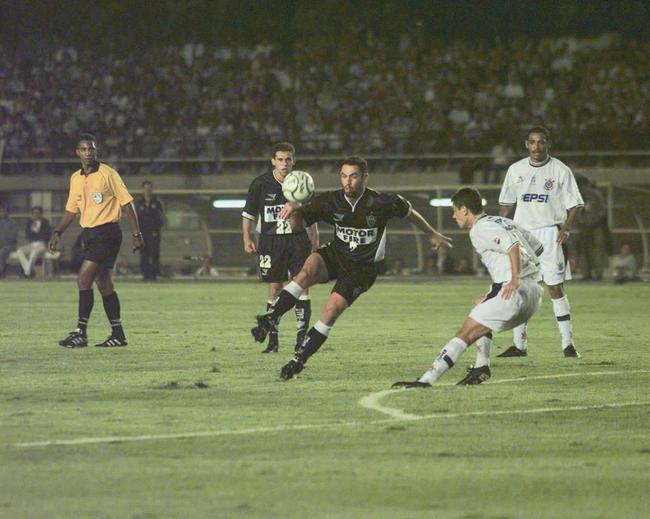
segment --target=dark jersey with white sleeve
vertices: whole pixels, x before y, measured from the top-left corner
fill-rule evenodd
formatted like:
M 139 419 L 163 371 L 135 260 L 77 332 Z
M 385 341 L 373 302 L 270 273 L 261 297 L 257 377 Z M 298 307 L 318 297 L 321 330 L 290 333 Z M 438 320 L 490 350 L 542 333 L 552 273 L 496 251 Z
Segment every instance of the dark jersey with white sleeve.
M 406 218 L 412 213 L 412 205 L 401 196 L 396 194 L 382 193 L 366 188 L 361 196 L 353 203 L 346 198 L 342 189 L 326 192 L 314 197 L 310 203 L 301 210 L 305 225 L 310 225 L 318 221 L 323 221 L 333 225 L 335 237 L 333 243 L 335 248 L 343 257 L 352 262 L 362 264 L 371 264 L 383 260 L 385 255 L 386 227 L 389 220 L 395 217 Z
M 248 191 L 244 208 L 242 214 L 243 217 L 257 222 L 257 229 L 260 234 L 267 235 L 282 235 L 294 233 L 288 220 L 280 220 L 277 216 L 287 201 L 282 192 L 282 183 L 277 180 L 272 171 L 268 172 L 256 177 L 251 183 Z M 305 232 L 303 228 L 295 233 Z

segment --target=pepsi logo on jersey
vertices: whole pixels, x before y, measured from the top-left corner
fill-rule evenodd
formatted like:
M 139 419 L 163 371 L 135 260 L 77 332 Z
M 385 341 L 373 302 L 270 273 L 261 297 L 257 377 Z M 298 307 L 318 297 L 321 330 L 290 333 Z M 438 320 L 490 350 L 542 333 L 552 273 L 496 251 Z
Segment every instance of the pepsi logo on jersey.
M 531 202 L 536 201 L 542 203 L 547 203 L 549 200 L 549 196 L 548 194 L 526 193 L 522 195 L 522 201 L 527 202 Z

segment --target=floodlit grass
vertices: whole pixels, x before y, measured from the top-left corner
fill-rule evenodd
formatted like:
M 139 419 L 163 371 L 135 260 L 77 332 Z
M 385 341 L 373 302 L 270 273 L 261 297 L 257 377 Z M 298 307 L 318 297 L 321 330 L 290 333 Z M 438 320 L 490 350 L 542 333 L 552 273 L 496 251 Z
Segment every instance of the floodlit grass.
M 421 517 L 504 518 L 529 517 L 642 517 L 650 505 L 650 406 L 627 404 L 650 403 L 650 346 L 647 336 L 650 286 L 569 285 L 579 359 L 563 358 L 548 296 L 529 329 L 529 357 L 521 359 L 492 359 L 492 381 L 478 387 L 452 387 L 475 357 L 473 349 L 431 390 L 394 392 L 380 403 L 426 418 L 400 421 L 358 405 L 361 397 L 388 388 L 393 381 L 418 377 L 462 322 L 474 297 L 485 290 L 485 283 L 458 281 L 406 283 L 380 282 L 341 318 L 328 341 L 297 380 L 281 383 L 277 374 L 293 348 L 295 319 L 291 313 L 283 319 L 281 353 L 261 356 L 248 331 L 265 301 L 265 287 L 257 283 L 183 284 L 119 284 L 128 348 L 67 350 L 55 345 L 75 325 L 77 299 L 75 283 L 7 282 L 0 284 L 1 448 L 0 517 L 18 517 L 266 517 L 416 518 Z M 98 293 L 89 331 L 92 343 L 103 340 L 109 331 Z M 119 437 L 97 443 L 24 447 L 18 443 Z M 315 321 L 330 287 L 313 289 Z M 493 356 L 512 343 L 509 332 L 496 337 Z M 626 404 L 571 411 L 564 408 Z M 190 437 L 160 439 L 155 436 L 186 434 Z M 525 376 L 527 381 L 493 383 Z M 522 413 L 547 408 L 557 410 L 543 413 Z M 579 374 L 552 379 L 534 377 Z

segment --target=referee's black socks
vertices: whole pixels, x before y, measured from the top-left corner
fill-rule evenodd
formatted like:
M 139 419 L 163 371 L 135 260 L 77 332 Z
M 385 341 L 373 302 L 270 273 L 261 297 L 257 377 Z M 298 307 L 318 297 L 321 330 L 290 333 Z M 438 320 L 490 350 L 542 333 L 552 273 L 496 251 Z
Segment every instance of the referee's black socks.
M 94 303 L 94 293 L 92 289 L 88 289 L 86 290 L 79 290 L 78 320 L 77 328 L 80 330 L 83 335 L 86 335 L 88 322 Z
M 124 339 L 125 337 L 120 318 L 120 302 L 117 293 L 114 292 L 107 296 L 103 296 L 103 305 L 111 326 L 111 336 L 120 339 Z

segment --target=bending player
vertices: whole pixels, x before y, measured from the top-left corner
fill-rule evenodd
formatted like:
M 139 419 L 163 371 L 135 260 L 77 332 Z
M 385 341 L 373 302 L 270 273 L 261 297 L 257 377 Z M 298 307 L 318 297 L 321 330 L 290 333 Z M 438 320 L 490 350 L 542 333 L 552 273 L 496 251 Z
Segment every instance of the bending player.
M 378 263 L 385 257 L 386 227 L 389 220 L 395 217 L 407 218 L 427 235 L 429 241 L 434 248 L 451 246 L 451 239 L 438 233 L 403 197 L 395 194 L 379 193 L 366 187 L 368 176 L 367 161 L 360 157 L 349 157 L 343 161 L 340 171 L 341 189 L 324 193 L 315 197 L 307 207 L 299 208 L 293 204 L 286 204 L 278 217 L 286 219 L 298 211 L 307 226 L 320 220 L 334 225 L 335 239 L 310 255 L 297 275 L 283 289 L 268 313 L 257 316 L 257 326 L 250 331 L 257 342 L 263 342 L 273 327 L 273 322 L 292 308 L 306 289 L 316 284 L 337 280 L 318 321 L 309 330 L 305 339 L 292 360 L 283 367 L 280 374 L 283 379 L 288 380 L 302 371 L 306 362 L 326 341 L 337 318 L 363 293 L 373 285 L 378 273 Z
M 471 242 L 488 271 L 493 281 L 492 289 L 473 309 L 454 338 L 447 343 L 431 367 L 418 380 L 407 382 L 396 382 L 393 387 L 419 388 L 431 386 L 450 368 L 456 364 L 469 345 L 477 341 L 477 356 L 475 366 L 469 369 L 466 377 L 458 384 L 476 385 L 490 378 L 489 357 L 492 333 L 511 329 L 530 319 L 539 308 L 542 292 L 538 282 L 540 276 L 538 257 L 543 252 L 543 246 L 532 234 L 520 228 L 509 219 L 485 214 L 482 208 L 482 197 L 476 189 L 462 188 L 452 197 L 453 217 L 460 228 L 469 229 Z

